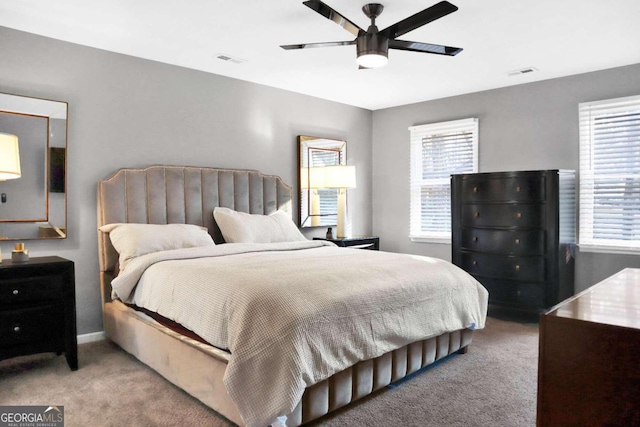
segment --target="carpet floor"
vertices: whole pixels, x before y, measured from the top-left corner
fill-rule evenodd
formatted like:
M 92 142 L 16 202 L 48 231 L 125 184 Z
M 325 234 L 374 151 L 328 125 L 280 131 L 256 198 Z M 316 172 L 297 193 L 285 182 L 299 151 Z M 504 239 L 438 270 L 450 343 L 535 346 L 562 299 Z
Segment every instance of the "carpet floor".
M 468 353 L 449 357 L 412 375 L 396 387 L 386 388 L 310 425 L 324 427 L 415 426 L 514 427 L 535 425 L 538 347 L 538 327 L 533 325 L 488 318 L 486 328 L 476 332 Z M 79 345 L 79 370 L 71 373 L 64 358 L 49 354 L 26 356 L 0 361 L 0 405 L 64 405 L 66 426 L 196 426 L 229 427 L 233 424 L 167 381 L 108 340 Z

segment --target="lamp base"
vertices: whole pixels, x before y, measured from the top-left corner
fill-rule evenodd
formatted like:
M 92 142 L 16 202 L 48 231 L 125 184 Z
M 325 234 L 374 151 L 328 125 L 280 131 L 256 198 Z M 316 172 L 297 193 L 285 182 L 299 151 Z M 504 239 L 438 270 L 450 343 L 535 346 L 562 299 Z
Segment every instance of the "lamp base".
M 337 226 L 336 235 L 339 238 L 349 237 L 347 230 L 347 216 L 346 193 L 346 189 L 339 189 L 338 204 Z

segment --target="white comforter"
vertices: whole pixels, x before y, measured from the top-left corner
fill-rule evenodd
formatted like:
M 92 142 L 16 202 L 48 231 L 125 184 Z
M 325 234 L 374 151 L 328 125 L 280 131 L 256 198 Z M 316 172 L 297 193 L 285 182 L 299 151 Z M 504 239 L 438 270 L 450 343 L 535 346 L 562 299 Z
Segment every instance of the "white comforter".
M 320 241 L 271 244 L 233 244 L 158 252 L 134 259 L 112 283 L 114 292 L 120 299 L 154 311 L 187 327 L 217 347 L 230 349 L 231 357 L 223 381 L 248 427 L 265 427 L 277 417 L 291 412 L 302 396 L 304 389 L 360 361 L 376 357 L 414 341 L 465 328 L 483 328 L 486 316 L 488 293 L 476 280 L 452 264 L 438 259 L 373 251 L 339 248 Z

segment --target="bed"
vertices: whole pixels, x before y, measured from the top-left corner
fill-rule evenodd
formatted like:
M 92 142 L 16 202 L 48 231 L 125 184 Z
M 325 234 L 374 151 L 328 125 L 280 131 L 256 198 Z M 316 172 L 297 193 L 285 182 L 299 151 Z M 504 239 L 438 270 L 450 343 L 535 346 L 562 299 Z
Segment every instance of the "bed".
M 374 392 L 455 352 L 465 353 L 472 340 L 473 330 L 484 327 L 487 305 L 487 292 L 480 284 L 453 265 L 440 260 L 379 252 L 338 248 L 327 242 L 284 241 L 275 243 L 236 243 L 223 214 L 230 214 L 254 221 L 259 234 L 264 221 L 280 221 L 285 213 L 291 225 L 291 188 L 279 178 L 256 171 L 174 166 L 153 166 L 142 169 L 121 169 L 98 184 L 98 241 L 104 327 L 107 337 L 173 383 L 238 425 L 261 426 L 278 421 L 292 427 L 304 424 Z M 122 269 L 124 251 L 113 229 L 127 230 L 119 235 L 131 236 L 131 227 L 157 226 L 203 228 L 213 242 L 205 247 L 191 246 L 140 254 L 126 259 L 126 269 Z M 146 293 L 164 287 L 167 300 L 186 306 L 189 299 L 208 308 L 188 306 L 185 314 L 176 316 L 180 324 L 171 326 L 173 307 L 163 313 L 165 323 L 146 308 L 135 307 L 141 301 L 160 311 L 166 303 Z M 202 297 L 177 297 L 179 290 L 204 281 L 201 277 L 212 277 L 213 294 L 233 293 L 235 300 L 219 302 Z M 430 268 L 437 283 L 400 282 L 392 291 L 385 290 L 400 270 Z M 263 307 L 283 300 L 289 303 L 275 313 Z M 246 297 L 261 292 L 268 303 L 247 302 Z M 212 311 L 217 323 L 204 319 L 199 311 Z M 309 305 L 314 314 L 297 314 L 300 305 Z M 400 301 L 408 292 L 417 292 L 411 304 Z M 374 305 L 374 299 L 385 300 L 384 309 Z M 246 272 L 261 279 L 251 284 Z M 426 293 L 420 286 L 428 286 L 438 291 Z M 326 342 L 339 335 L 341 342 Z M 360 296 L 355 290 L 368 287 Z

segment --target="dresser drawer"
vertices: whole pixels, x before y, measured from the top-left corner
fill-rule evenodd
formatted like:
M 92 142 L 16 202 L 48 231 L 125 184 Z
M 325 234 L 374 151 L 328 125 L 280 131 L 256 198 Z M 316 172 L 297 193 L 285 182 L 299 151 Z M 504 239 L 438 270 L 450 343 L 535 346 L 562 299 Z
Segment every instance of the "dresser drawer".
M 461 248 L 479 252 L 519 255 L 544 255 L 545 251 L 545 233 L 541 230 L 501 230 L 483 229 L 463 228 L 461 231 Z
M 465 204 L 461 206 L 461 222 L 462 226 L 473 227 L 544 227 L 544 205 L 538 204 Z
M 487 178 L 478 177 L 462 180 L 461 200 L 464 202 L 485 201 L 541 201 L 545 200 L 545 180 L 544 176 L 519 176 L 515 177 Z
M 43 306 L 33 307 L 13 310 L 6 310 L 0 311 L 0 341 L 4 347 L 11 347 L 31 343 L 40 343 L 61 341 L 63 334 L 60 332 L 64 321 L 62 309 L 53 305 L 47 305 Z
M 545 283 L 528 283 L 479 277 L 477 279 L 489 291 L 489 304 L 508 304 L 536 307 L 546 307 L 545 294 Z
M 56 276 L 38 276 L 27 278 L 0 280 L 0 306 L 5 306 L 11 304 L 15 304 L 31 302 L 48 301 L 57 300 L 61 298 L 61 293 L 63 288 L 63 284 L 60 275 Z
M 498 277 L 511 280 L 539 282 L 545 281 L 545 259 L 541 256 L 529 256 L 525 257 L 463 252 L 461 259 L 462 263 L 461 268 L 472 274 L 487 277 Z

